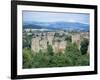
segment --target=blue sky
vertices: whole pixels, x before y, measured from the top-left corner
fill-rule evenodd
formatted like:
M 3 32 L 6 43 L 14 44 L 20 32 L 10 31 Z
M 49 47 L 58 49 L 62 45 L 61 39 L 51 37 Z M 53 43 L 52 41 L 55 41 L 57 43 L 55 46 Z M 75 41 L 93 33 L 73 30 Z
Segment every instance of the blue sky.
M 82 14 L 84 13 L 73 13 L 61 12 L 63 13 L 57 12 L 48 12 L 34 11 L 23 11 L 23 22 L 60 22 L 58 21 L 65 22 L 77 22 L 87 24 L 89 24 L 90 15 L 86 13 Z

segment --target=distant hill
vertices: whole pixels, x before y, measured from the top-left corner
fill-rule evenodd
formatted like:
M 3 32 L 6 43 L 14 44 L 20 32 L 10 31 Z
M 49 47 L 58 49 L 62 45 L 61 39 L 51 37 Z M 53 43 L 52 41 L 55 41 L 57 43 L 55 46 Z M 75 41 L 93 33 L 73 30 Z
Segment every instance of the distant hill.
M 71 22 L 52 22 L 46 23 L 48 22 L 44 23 L 46 22 L 31 22 L 29 23 L 25 23 L 23 24 L 23 28 L 27 28 L 38 29 L 45 29 L 56 30 L 60 30 L 58 29 L 63 30 L 72 30 L 85 31 L 89 31 L 89 26 L 90 25 L 81 23 Z
M 23 27 L 24 29 L 28 28 L 35 29 L 42 29 L 42 27 L 38 25 L 32 24 L 24 24 Z
M 85 31 L 89 30 L 89 26 L 90 25 L 81 23 L 69 22 L 55 22 L 57 23 L 53 23 L 48 26 L 51 27 L 55 29 L 59 29 L 72 30 L 87 30 Z

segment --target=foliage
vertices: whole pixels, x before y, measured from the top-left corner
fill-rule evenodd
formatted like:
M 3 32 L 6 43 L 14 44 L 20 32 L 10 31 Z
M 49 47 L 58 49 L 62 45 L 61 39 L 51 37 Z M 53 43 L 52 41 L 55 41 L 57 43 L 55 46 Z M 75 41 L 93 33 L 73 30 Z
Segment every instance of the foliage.
M 47 67 L 48 63 L 49 63 L 50 57 L 46 54 L 42 52 L 38 52 L 40 53 L 37 53 L 33 56 L 32 61 L 32 67 L 38 68 L 41 67 Z
M 43 52 L 42 50 L 38 51 L 40 52 L 34 53 L 28 48 L 23 48 L 23 68 L 36 68 L 51 67 L 58 67 L 73 66 L 85 66 L 89 65 L 89 54 L 86 54 L 82 55 L 80 50 L 78 48 L 76 44 L 77 43 L 73 43 L 69 42 L 64 51 L 64 53 L 60 52 L 58 53 L 54 53 L 53 50 L 52 46 L 48 43 L 47 48 L 47 52 Z
M 59 33 L 56 32 L 54 35 L 54 37 L 59 37 Z
M 80 50 L 83 55 L 87 53 L 89 42 L 89 40 L 85 38 L 84 38 L 81 43 L 81 45 Z
M 32 35 L 26 35 L 23 39 L 23 48 L 31 48 L 31 43 Z
M 49 55 L 53 55 L 54 54 L 52 46 L 49 44 L 49 41 L 47 44 L 47 52 Z
M 24 48 L 23 51 L 23 68 L 28 68 L 26 67 L 30 68 L 32 66 L 31 63 L 32 57 L 31 50 L 30 50 L 26 48 Z
M 52 45 L 49 44 L 49 42 L 47 42 L 47 48 L 46 52 L 44 52 L 41 50 L 38 52 L 32 52 L 29 46 L 30 46 L 31 35 L 26 35 L 28 36 L 23 39 L 26 41 L 22 41 L 27 45 L 24 45 L 23 50 L 23 68 L 35 68 L 50 67 L 57 67 L 72 66 L 85 66 L 89 65 L 89 54 L 85 54 L 87 53 L 87 50 L 89 42 L 87 39 L 84 39 L 82 40 L 80 50 L 78 48 L 77 44 L 75 43 L 70 42 L 72 41 L 72 40 L 70 36 L 67 36 L 66 39 L 68 41 L 65 49 L 63 53 L 62 52 L 54 53 L 53 50 Z
M 68 35 L 66 35 L 65 40 L 69 42 L 72 42 L 72 37 Z
M 89 65 L 89 54 L 83 54 L 85 55 L 81 55 L 78 59 L 76 65 L 82 65 L 80 66 Z
M 65 52 L 65 53 L 68 59 L 69 58 L 70 59 L 72 64 L 71 65 L 75 66 L 77 63 L 79 57 L 81 56 L 80 51 L 79 51 L 76 43 L 68 43 L 70 44 L 66 47 Z

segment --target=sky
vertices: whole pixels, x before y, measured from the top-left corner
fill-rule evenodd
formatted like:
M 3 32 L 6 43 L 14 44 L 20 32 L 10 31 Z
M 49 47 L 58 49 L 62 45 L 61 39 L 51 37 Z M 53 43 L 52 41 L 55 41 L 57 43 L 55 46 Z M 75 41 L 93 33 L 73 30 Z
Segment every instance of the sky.
M 89 21 L 90 17 L 89 19 L 90 15 L 87 13 L 75 13 L 61 12 L 50 12 L 36 11 L 24 11 L 22 12 L 23 18 L 23 22 L 76 22 L 80 23 L 89 24 Z

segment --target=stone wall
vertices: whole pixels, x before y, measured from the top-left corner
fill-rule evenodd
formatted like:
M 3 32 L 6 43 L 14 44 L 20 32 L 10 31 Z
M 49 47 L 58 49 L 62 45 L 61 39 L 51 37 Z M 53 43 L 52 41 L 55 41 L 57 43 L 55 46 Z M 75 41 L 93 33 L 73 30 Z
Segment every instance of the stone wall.
M 60 52 L 64 52 L 64 48 L 65 49 L 67 45 L 67 40 L 66 42 L 62 36 L 62 38 L 56 37 L 54 37 L 55 32 L 48 32 L 44 33 L 35 33 L 35 38 L 33 35 L 31 48 L 33 52 L 39 52 L 39 50 L 41 50 L 45 52 L 46 52 L 47 48 L 47 44 L 48 42 L 51 46 L 52 44 L 53 51 L 56 53 Z M 76 43 L 77 44 L 79 49 L 80 49 L 81 38 L 84 37 L 85 38 L 89 38 L 89 34 L 87 33 L 79 33 L 81 34 L 77 33 L 75 34 L 71 34 L 72 39 L 72 43 Z M 59 32 L 60 36 L 61 35 L 65 32 Z M 56 40 L 61 40 L 59 42 Z M 37 35 L 39 36 L 36 36 Z M 89 50 L 88 51 L 89 53 Z

